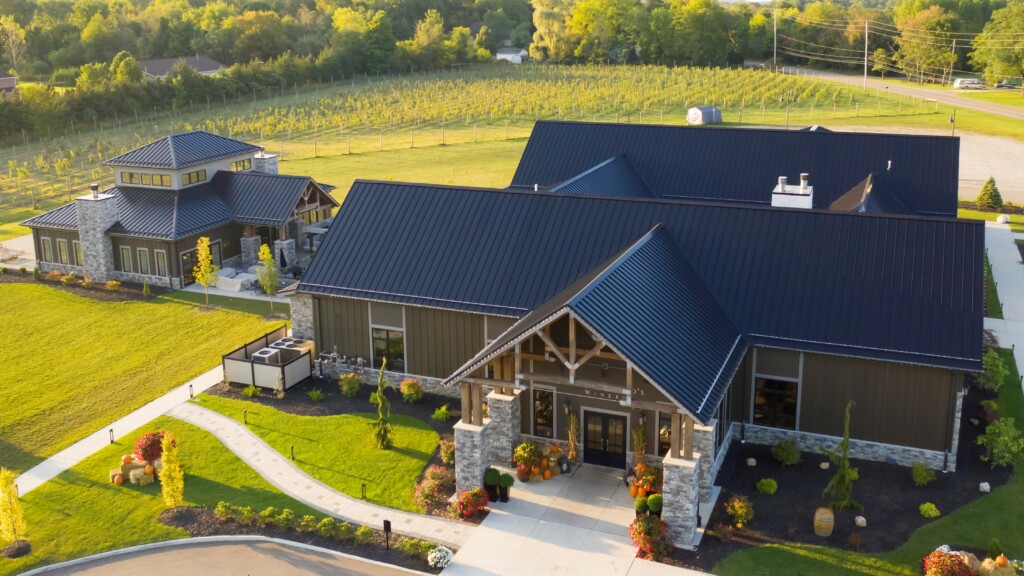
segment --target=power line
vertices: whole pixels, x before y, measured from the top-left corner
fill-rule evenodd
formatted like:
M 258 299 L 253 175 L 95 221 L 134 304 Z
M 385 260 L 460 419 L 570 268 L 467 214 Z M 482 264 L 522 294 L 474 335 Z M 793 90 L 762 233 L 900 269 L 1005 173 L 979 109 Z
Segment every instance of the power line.
M 844 48 L 827 46 L 794 38 L 780 34 L 779 37 L 796 42 L 820 48 L 844 51 L 845 52 L 851 52 L 859 55 L 862 54 L 862 50 L 856 49 Z

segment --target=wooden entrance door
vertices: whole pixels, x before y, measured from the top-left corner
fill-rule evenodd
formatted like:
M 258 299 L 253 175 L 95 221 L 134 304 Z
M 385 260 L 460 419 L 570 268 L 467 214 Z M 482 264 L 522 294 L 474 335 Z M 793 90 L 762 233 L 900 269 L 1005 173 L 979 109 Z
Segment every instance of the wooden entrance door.
M 627 424 L 626 417 L 584 410 L 583 425 L 584 446 L 583 459 L 585 463 L 624 469 L 626 462 L 626 436 Z

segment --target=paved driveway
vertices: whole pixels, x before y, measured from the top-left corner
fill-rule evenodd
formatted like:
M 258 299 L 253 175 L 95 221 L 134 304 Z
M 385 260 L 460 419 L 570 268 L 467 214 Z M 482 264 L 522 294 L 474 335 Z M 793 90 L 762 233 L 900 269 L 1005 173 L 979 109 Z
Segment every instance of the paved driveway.
M 290 576 L 331 574 L 351 576 L 407 576 L 420 573 L 363 561 L 359 559 L 295 547 L 273 542 L 238 542 L 230 543 L 189 544 L 123 555 L 45 572 L 46 576 L 70 575 L 83 576 L 137 576 L 141 574 L 178 574 L 191 576 L 232 575 L 265 576 Z

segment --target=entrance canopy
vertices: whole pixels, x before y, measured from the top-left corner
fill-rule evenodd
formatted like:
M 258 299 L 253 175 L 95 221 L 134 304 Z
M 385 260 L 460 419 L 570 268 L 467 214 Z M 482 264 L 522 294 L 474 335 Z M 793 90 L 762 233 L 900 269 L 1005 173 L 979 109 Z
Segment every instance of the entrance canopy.
M 746 351 L 746 341 L 683 256 L 660 224 L 639 239 L 521 319 L 445 381 L 448 385 L 464 379 L 513 348 L 519 353 L 518 343 L 535 335 L 540 336 L 551 353 L 569 369 L 570 384 L 578 367 L 607 347 L 690 415 L 705 424 L 711 419 Z M 544 334 L 543 329 L 566 314 L 593 335 L 597 346 L 576 360 L 574 346 L 568 359 Z M 517 366 L 516 379 L 521 378 Z

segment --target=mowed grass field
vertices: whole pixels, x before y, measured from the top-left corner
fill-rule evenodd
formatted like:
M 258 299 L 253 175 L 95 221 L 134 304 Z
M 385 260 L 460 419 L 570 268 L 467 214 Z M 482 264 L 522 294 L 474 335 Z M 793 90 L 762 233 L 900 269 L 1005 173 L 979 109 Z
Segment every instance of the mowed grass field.
M 173 294 L 143 302 L 103 302 L 81 297 L 41 284 L 6 284 L 0 284 L 0 326 L 4 327 L 0 342 L 3 353 L 2 372 L 3 392 L 0 396 L 0 464 L 20 472 L 155 398 L 216 366 L 224 353 L 280 325 L 282 321 L 265 322 L 260 315 L 224 309 L 205 311 L 195 304 Z
M 1017 107 L 1024 108 L 1024 95 L 1022 95 L 1020 89 L 1004 89 L 1000 90 L 994 90 L 977 92 L 971 91 L 965 91 L 960 94 L 963 96 L 978 100 L 999 104 Z
M 308 514 L 323 516 L 281 493 L 229 451 L 211 434 L 173 418 L 162 417 L 139 429 L 125 434 L 113 443 L 21 498 L 33 551 L 27 556 L 16 560 L 0 559 L 0 576 L 16 574 L 35 567 L 144 543 L 185 538 L 188 532 L 161 524 L 157 518 L 165 509 L 158 483 L 141 486 L 126 484 L 119 487 L 108 482 L 108 471 L 120 465 L 120 455 L 132 453 L 135 440 L 143 433 L 165 429 L 174 434 L 185 473 L 185 505 L 215 506 L 221 500 L 259 511 L 269 506 L 292 509 L 298 518 Z M 145 572 L 162 574 L 169 571 L 168 567 L 149 567 Z

